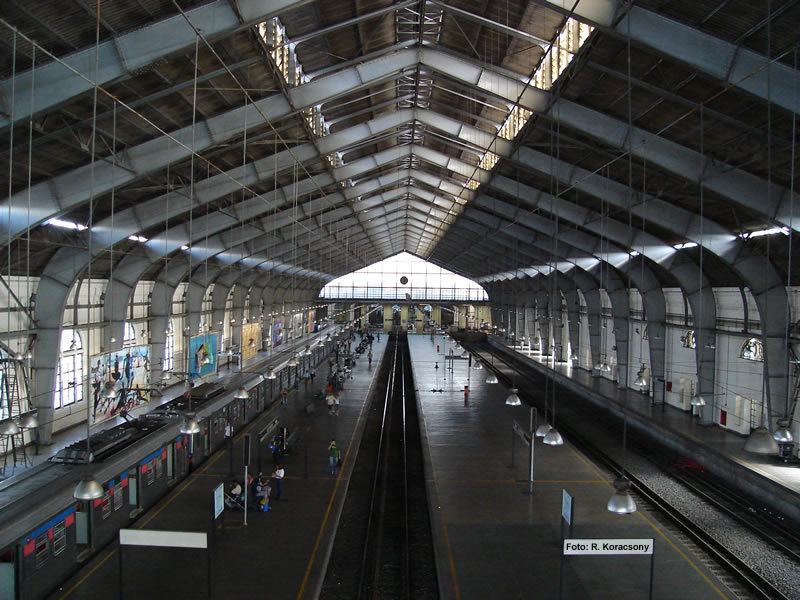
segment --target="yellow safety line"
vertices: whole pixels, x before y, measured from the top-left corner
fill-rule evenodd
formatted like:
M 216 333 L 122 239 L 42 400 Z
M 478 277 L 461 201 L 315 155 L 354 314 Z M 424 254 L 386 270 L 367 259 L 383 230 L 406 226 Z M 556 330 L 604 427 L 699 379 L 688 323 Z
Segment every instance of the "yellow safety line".
M 642 519 L 687 562 L 691 565 L 694 570 L 699 574 L 702 579 L 706 581 L 711 588 L 723 599 L 728 600 L 728 597 L 719 588 L 695 563 L 692 559 L 683 552 L 654 522 L 641 512 L 637 511 L 636 515 Z M 576 451 L 572 446 L 568 445 L 570 451 L 600 477 L 602 476 L 593 464 L 587 460 L 584 456 Z M 605 482 L 608 487 L 613 487 L 607 482 Z
M 325 528 L 331 512 L 338 488 L 341 482 L 343 471 L 344 470 L 340 469 L 329 501 L 326 510 L 324 517 L 313 547 L 312 551 L 297 597 L 298 600 L 302 598 L 306 586 L 312 569 L 316 554 L 319 548 Z M 354 438 L 358 429 L 358 425 L 363 415 L 364 410 L 368 403 L 369 398 L 365 397 L 355 426 L 351 434 L 347 449 L 345 453 L 344 462 L 348 460 L 353 444 Z
M 445 539 L 449 564 L 455 592 L 456 600 L 461 600 L 459 584 L 456 572 L 453 554 L 443 509 L 440 508 L 441 512 L 441 523 Z M 437 482 L 439 478 L 434 478 L 434 488 L 436 496 L 437 506 L 441 507 L 442 505 L 440 498 L 439 487 Z M 431 467 L 432 463 L 433 459 L 431 456 Z

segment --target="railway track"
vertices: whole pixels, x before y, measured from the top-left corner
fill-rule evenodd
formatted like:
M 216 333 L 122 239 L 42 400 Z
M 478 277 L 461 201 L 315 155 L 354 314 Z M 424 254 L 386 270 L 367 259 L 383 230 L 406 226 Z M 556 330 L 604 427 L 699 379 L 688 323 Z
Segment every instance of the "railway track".
M 702 561 L 737 593 L 740 598 L 800 599 L 800 539 L 784 523 L 771 519 L 754 508 L 755 503 L 721 487 L 716 482 L 704 482 L 698 476 L 678 472 L 669 466 L 669 461 L 648 447 L 638 452 L 634 436 L 629 436 L 627 477 L 631 480 L 639 509 L 657 514 L 669 524 L 669 529 L 677 534 L 702 556 Z M 620 425 L 608 413 L 581 401 L 577 395 L 562 388 L 559 392 L 560 407 L 580 401 L 582 420 L 593 423 L 587 428 L 578 426 L 562 417 L 566 411 L 559 409 L 558 429 L 577 447 L 599 465 L 614 473 L 620 472 L 620 465 L 603 449 L 608 447 L 607 439 L 599 443 L 586 429 L 616 429 Z M 514 371 L 534 380 L 540 380 L 544 377 L 520 361 L 490 350 L 484 344 L 472 349 L 497 376 L 508 383 L 510 371 Z M 519 393 L 528 404 L 540 405 L 541 396 Z M 491 352 L 495 360 L 488 360 Z
M 385 354 L 379 378 L 383 385 L 372 399 L 365 430 L 351 477 L 344 506 L 320 596 L 326 599 L 435 599 L 439 596 L 425 485 L 421 439 L 407 339 L 403 336 L 392 336 L 393 350 Z

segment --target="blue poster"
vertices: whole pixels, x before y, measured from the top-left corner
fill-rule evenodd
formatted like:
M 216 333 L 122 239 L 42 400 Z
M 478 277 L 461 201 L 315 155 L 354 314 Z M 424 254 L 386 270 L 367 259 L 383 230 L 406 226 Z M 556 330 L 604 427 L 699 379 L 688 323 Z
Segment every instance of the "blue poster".
M 273 326 L 272 336 L 273 348 L 279 346 L 283 341 L 283 323 L 282 319 L 275 319 Z
M 217 353 L 218 333 L 209 333 L 189 338 L 189 345 L 189 379 L 192 380 L 206 376 L 215 373 L 217 369 Z
M 93 423 L 98 423 L 115 416 L 124 411 L 128 411 L 149 400 L 150 390 L 150 346 L 135 346 L 93 357 L 91 366 L 93 413 Z M 109 388 L 114 390 L 113 396 L 106 393 Z

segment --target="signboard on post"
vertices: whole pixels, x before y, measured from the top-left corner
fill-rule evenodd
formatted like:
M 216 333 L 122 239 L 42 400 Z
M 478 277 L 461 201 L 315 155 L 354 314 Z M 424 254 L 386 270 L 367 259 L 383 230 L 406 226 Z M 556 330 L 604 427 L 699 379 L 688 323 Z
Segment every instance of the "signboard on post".
M 573 498 L 567 491 L 562 489 L 562 517 L 568 525 L 572 525 L 573 507 Z
M 222 513 L 224 509 L 224 484 L 220 483 L 213 491 L 214 507 L 214 519 L 217 519 Z

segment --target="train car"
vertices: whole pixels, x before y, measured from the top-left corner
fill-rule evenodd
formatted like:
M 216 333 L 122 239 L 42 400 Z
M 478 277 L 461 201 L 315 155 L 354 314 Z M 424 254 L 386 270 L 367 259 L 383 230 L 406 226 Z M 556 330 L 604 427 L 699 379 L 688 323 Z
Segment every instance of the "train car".
M 32 470 L 31 477 L 41 477 L 44 483 L 33 493 L 19 493 L 17 498 L 0 507 L 0 598 L 12 600 L 34 600 L 48 595 L 100 549 L 115 539 L 120 529 L 130 526 L 140 514 L 154 505 L 190 472 L 190 454 L 196 466 L 223 445 L 226 419 L 230 419 L 236 431 L 268 409 L 280 398 L 278 381 L 257 376 L 243 382 L 250 395 L 247 400 L 233 398 L 235 391 L 230 389 L 201 403 L 195 416 L 202 430 L 193 436 L 180 433 L 183 413 L 165 404 L 146 418 L 161 419 L 167 423 L 128 447 L 110 454 L 103 460 L 89 464 L 67 464 L 43 463 Z M 103 487 L 103 496 L 93 501 L 76 501 L 72 496 L 75 483 L 86 474 L 92 474 Z M 295 350 L 288 350 L 270 359 L 287 359 Z

